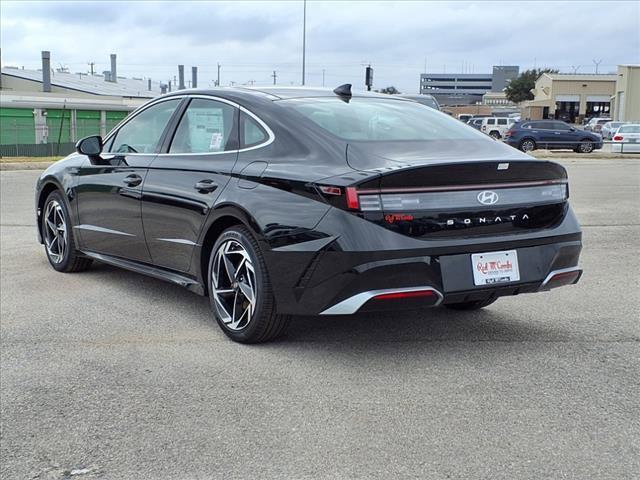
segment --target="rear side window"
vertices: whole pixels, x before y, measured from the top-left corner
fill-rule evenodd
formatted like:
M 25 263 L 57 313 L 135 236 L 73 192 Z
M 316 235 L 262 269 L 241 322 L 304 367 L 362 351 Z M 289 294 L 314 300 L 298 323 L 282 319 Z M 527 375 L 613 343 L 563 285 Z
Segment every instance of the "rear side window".
M 229 104 L 213 100 L 196 98 L 191 101 L 181 119 L 171 144 L 169 153 L 217 153 L 238 149 L 237 130 L 235 126 L 237 122 L 237 109 Z
M 277 102 L 284 107 L 290 108 L 312 122 L 320 128 L 342 139 L 353 141 L 374 142 L 399 141 L 418 141 L 460 139 L 478 140 L 483 135 L 475 130 L 467 128 L 459 121 L 430 108 L 411 101 L 391 99 L 353 97 L 348 103 L 339 98 L 328 97 L 326 98 L 306 98 L 281 100 Z
M 115 153 L 154 153 L 169 120 L 182 99 L 173 99 L 153 105 L 133 117 L 117 131 L 114 139 L 109 141 L 108 146 L 109 151 Z
M 241 112 L 241 129 L 240 127 L 241 135 L 241 148 L 247 148 L 256 146 L 267 141 L 268 135 L 262 126 L 252 117 L 244 112 Z
M 497 122 L 498 120 L 498 125 L 507 125 L 508 123 L 507 119 L 498 119 Z

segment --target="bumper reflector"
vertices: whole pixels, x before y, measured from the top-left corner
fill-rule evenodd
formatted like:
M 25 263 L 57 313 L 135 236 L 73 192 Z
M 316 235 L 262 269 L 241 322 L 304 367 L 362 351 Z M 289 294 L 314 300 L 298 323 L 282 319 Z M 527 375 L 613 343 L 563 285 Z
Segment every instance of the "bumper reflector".
M 362 292 L 345 299 L 320 313 L 320 315 L 339 315 L 354 314 L 370 300 L 385 300 L 404 299 L 422 297 L 423 299 L 432 301 L 428 306 L 437 306 L 442 302 L 443 296 L 440 292 L 432 287 L 423 286 L 421 287 L 412 287 L 392 289 L 378 290 Z
M 379 294 L 372 298 L 378 300 L 389 300 L 409 298 L 418 297 L 437 297 L 434 291 L 430 290 L 425 290 L 421 291 L 415 291 L 403 292 L 389 293 Z
M 582 270 L 576 267 L 572 267 L 570 268 L 553 271 L 546 277 L 539 290 L 547 290 L 563 286 L 576 284 L 579 280 L 583 272 Z

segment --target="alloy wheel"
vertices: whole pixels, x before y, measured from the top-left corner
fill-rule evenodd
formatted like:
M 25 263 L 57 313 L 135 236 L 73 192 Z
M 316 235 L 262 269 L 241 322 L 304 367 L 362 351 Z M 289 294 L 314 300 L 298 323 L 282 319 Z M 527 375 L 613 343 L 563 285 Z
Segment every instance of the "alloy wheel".
M 582 142 L 580 146 L 580 151 L 583 153 L 590 153 L 593 149 L 593 144 L 589 142 Z
M 522 142 L 521 146 L 521 150 L 525 152 L 528 152 L 533 150 L 535 145 L 534 145 L 533 141 L 529 140 L 526 140 Z
M 216 310 L 220 318 L 226 327 L 235 331 L 242 330 L 251 322 L 256 306 L 257 288 L 255 271 L 249 254 L 240 242 L 233 240 L 228 240 L 219 246 L 216 252 L 212 270 L 212 293 Z
M 44 237 L 46 249 L 49 256 L 53 263 L 60 264 L 64 259 L 65 253 L 67 249 L 67 227 L 64 212 L 60 203 L 56 200 L 51 200 L 46 206 L 44 218 Z

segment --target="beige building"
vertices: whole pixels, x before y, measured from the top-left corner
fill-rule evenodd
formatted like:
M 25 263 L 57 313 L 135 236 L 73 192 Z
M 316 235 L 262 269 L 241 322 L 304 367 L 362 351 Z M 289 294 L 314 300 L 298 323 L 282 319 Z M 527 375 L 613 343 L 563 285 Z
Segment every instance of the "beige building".
M 600 116 L 604 117 L 611 115 L 611 99 L 615 92 L 618 75 L 570 74 L 554 74 L 544 73 L 538 79 L 533 90 L 534 99 L 523 103 L 521 110 L 522 118 L 537 119 L 545 119 L 550 118 L 559 119 L 573 123 L 579 123 L 586 117 Z
M 612 101 L 612 117 L 614 120 L 625 121 L 640 122 L 640 65 L 619 65 L 614 94 Z

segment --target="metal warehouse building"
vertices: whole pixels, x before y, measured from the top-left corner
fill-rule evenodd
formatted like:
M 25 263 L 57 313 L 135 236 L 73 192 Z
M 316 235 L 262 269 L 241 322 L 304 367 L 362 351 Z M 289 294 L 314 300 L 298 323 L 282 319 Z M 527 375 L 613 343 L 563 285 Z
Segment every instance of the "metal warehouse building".
M 116 76 L 116 57 L 112 55 L 111 70 L 101 75 L 76 74 L 50 70 L 49 52 L 42 52 L 43 67 L 40 71 L 6 67 L 1 69 L 0 98 L 0 156 L 42 156 L 65 155 L 72 151 L 77 140 L 89 135 L 104 135 L 136 107 L 161 93 L 161 84 L 147 79 L 129 79 Z

